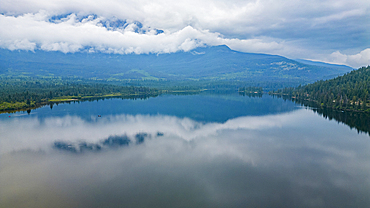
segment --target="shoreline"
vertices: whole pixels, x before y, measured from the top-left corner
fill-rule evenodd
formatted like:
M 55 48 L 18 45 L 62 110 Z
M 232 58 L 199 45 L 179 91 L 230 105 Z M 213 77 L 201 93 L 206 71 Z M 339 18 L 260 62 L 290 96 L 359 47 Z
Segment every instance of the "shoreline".
M 134 94 L 126 94 L 124 95 L 120 93 L 113 93 L 104 95 L 88 96 L 72 96 L 56 98 L 51 99 L 47 101 L 45 101 L 38 103 L 34 103 L 29 106 L 25 107 L 21 107 L 12 109 L 0 109 L 0 114 L 8 113 L 12 113 L 28 111 L 40 108 L 49 105 L 60 104 L 74 102 L 82 102 L 90 100 L 99 100 L 108 98 L 120 98 L 129 99 L 146 98 L 155 97 L 162 94 L 188 94 L 186 93 L 192 94 L 207 91 L 207 89 L 202 89 L 198 90 L 161 90 L 154 94 L 142 94 L 138 93 Z M 14 106 L 20 105 L 24 106 L 23 101 L 22 103 L 18 102 L 19 103 L 10 103 Z
M 121 93 L 117 93 L 115 94 L 111 94 L 95 96 L 71 96 L 71 98 L 57 98 L 42 102 L 33 104 L 34 105 L 23 108 L 7 109 L 2 109 L 0 110 L 0 114 L 8 113 L 12 113 L 28 111 L 40 108 L 48 105 L 52 105 L 56 104 L 56 105 L 65 103 L 76 102 L 82 102 L 90 100 L 99 100 L 109 98 L 124 98 L 128 99 L 143 98 L 155 97 L 161 94 L 162 93 L 156 94 L 151 94 L 153 95 L 147 94 L 134 94 L 122 95 Z M 16 106 L 17 103 L 12 104 Z

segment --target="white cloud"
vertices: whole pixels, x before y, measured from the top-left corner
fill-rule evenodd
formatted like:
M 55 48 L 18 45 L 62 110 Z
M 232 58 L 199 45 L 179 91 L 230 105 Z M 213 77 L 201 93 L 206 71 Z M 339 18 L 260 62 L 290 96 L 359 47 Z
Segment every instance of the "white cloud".
M 323 24 L 329 22 L 341 20 L 343 19 L 352 17 L 357 16 L 363 16 L 366 11 L 362 8 L 358 9 L 357 9 L 346 11 L 345 11 L 330 15 L 316 18 L 314 22 L 314 24 Z
M 210 45 L 226 44 L 232 49 L 245 52 L 255 52 L 281 55 L 293 58 L 306 58 L 324 60 L 330 60 L 333 51 L 359 51 L 369 48 L 369 26 L 370 2 L 366 0 L 359 0 L 354 3 L 348 0 L 306 1 L 278 0 L 233 0 L 229 1 L 217 0 L 206 0 L 202 1 L 192 0 L 131 0 L 127 1 L 113 0 L 100 1 L 96 0 L 40 0 L 1 0 L 0 5 L 0 28 L 0 48 L 33 50 L 37 48 L 47 50 L 57 50 L 65 52 L 73 52 L 86 48 L 91 51 L 102 51 L 118 53 L 163 53 L 174 52 L 180 50 L 186 51 L 205 44 Z M 99 24 L 99 20 L 113 20 L 115 19 L 126 20 L 130 25 L 123 30 L 108 30 Z M 52 15 L 71 14 L 62 21 L 54 23 L 47 21 Z M 349 58 L 347 63 L 354 67 L 364 63 L 363 58 Z M 134 32 L 135 26 L 134 21 L 141 22 L 146 32 L 138 34 Z M 83 15 L 97 15 L 95 19 L 91 17 L 78 21 Z M 165 32 L 157 35 L 155 29 L 159 29 Z M 322 54 L 319 58 L 316 54 Z
M 368 48 L 356 54 L 351 55 L 343 54 L 340 52 L 339 51 L 333 52 L 327 60 L 330 62 L 335 63 L 344 64 L 352 66 L 356 68 L 358 68 L 362 66 L 366 66 L 370 65 L 370 48 Z
M 187 51 L 203 45 L 215 45 L 226 44 L 235 49 L 253 51 L 269 51 L 283 47 L 276 42 L 263 42 L 263 40 L 255 39 L 244 40 L 223 38 L 219 33 L 213 33 L 207 30 L 202 30 L 189 26 L 185 27 L 173 32 L 166 30 L 162 34 L 157 34 L 156 30 L 144 25 L 145 32 L 141 33 L 135 32 L 137 28 L 135 22 L 129 22 L 126 28 L 117 28 L 113 30 L 108 29 L 102 26 L 101 21 L 108 20 L 102 17 L 95 18 L 88 17 L 80 21 L 74 13 L 55 23 L 48 21 L 50 16 L 44 11 L 34 14 L 26 14 L 19 17 L 0 15 L 0 20 L 4 28 L 0 33 L 0 47 L 7 48 L 13 50 L 18 49 L 35 50 L 36 48 L 49 51 L 75 52 L 87 47 L 100 51 L 118 53 L 166 53 L 175 52 L 180 50 Z
M 36 49 L 36 44 L 31 42 L 26 39 L 21 39 L 23 40 L 17 39 L 12 42 L 10 41 L 6 41 L 8 42 L 3 44 L 8 46 L 7 48 L 11 50 L 27 50 L 34 51 L 35 47 Z M 1 45 L 1 41 L 0 43 Z
M 168 0 L 130 0 L 126 1 L 114 0 L 107 0 L 103 2 L 98 0 L 47 0 L 2 0 L 0 12 L 12 14 L 36 13 L 41 10 L 45 10 L 55 14 L 70 12 L 85 14 L 90 14 L 92 13 L 110 18 L 114 16 L 123 19 L 133 19 L 154 27 L 171 28 L 178 30 L 188 25 L 214 31 L 226 30 L 241 31 L 257 31 L 264 28 L 275 27 L 277 23 L 281 25 L 285 22 L 295 21 L 300 17 L 301 19 L 336 20 L 362 13 L 369 7 L 370 3 L 365 0 L 358 0 L 355 4 L 350 1 L 344 0 L 335 0 L 322 1 L 316 0 L 308 2 L 304 1 L 270 0 L 234 0 L 230 1 L 216 0 L 205 0 L 201 1 L 193 0 L 180 0 L 176 1 Z

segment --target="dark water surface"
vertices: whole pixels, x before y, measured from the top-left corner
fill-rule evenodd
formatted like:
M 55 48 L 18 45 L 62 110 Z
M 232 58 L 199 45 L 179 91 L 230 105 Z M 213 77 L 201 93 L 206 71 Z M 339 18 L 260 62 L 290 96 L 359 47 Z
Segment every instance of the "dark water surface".
M 28 113 L 0 114 L 0 207 L 370 207 L 370 137 L 334 120 L 326 119 L 309 109 L 304 108 L 291 102 L 266 96 L 259 98 L 252 98 L 235 95 L 204 95 L 178 96 L 166 95 L 144 100 L 110 100 L 54 105 L 52 109 L 47 106 Z

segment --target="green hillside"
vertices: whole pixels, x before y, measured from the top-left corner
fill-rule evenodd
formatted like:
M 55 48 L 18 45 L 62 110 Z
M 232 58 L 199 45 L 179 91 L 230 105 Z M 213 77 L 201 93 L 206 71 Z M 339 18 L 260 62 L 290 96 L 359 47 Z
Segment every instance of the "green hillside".
M 266 89 L 273 89 L 310 83 L 318 80 L 336 77 L 352 70 L 350 67 L 338 67 L 330 65 L 320 65 L 303 63 L 280 56 L 274 55 L 238 52 L 232 50 L 226 46 L 215 46 L 213 47 L 202 47 L 186 52 L 182 51 L 166 54 L 114 54 L 81 52 L 71 53 L 52 52 L 37 50 L 33 52 L 29 51 L 13 51 L 0 49 L 0 77 L 12 77 L 21 75 L 27 77 L 47 78 L 74 77 L 93 80 L 100 80 L 118 83 L 137 83 L 142 86 L 161 87 L 176 82 L 175 86 L 179 84 L 186 86 L 202 83 L 202 86 L 217 82 L 228 83 L 251 83 L 239 85 L 244 86 L 248 85 L 262 87 Z
M 370 112 L 370 98 L 369 94 L 370 90 L 370 66 L 366 67 L 363 67 L 357 70 L 354 70 L 342 76 L 325 81 L 318 81 L 314 83 L 294 88 L 287 88 L 280 90 L 274 91 L 273 94 L 288 96 L 293 99 L 299 101 L 309 101 L 319 106 L 343 110 L 362 111 Z

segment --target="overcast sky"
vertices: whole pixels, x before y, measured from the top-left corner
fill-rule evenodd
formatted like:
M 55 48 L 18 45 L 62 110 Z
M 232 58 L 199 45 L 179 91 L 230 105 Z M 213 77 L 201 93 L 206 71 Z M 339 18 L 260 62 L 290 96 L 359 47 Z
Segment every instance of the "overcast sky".
M 0 48 L 31 50 L 41 49 L 51 51 L 73 52 L 82 51 L 100 51 L 118 53 L 162 53 L 175 52 L 180 50 L 187 51 L 197 47 L 207 45 L 211 46 L 224 44 L 237 51 L 275 54 L 291 58 L 300 58 L 345 64 L 356 68 L 361 66 L 370 65 L 370 0 L 255 0 L 142 0 L 0 0 Z

